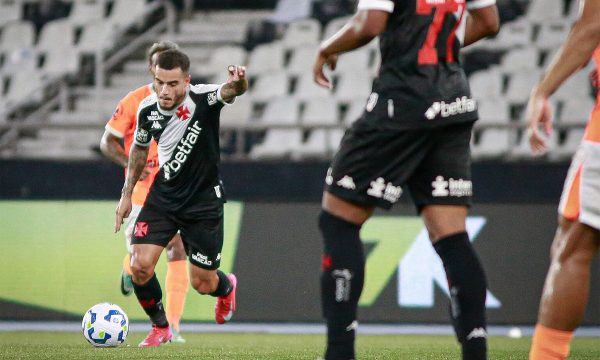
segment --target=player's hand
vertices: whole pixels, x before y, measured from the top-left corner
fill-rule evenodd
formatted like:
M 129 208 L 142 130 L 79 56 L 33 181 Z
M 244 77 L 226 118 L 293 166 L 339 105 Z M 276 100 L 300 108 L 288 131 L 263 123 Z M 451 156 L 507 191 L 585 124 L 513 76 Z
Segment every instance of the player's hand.
M 245 93 L 248 87 L 248 82 L 246 78 L 246 69 L 244 66 L 232 65 L 228 65 L 228 75 L 227 84 L 230 84 L 234 90 L 236 97 Z
M 547 97 L 538 94 L 534 91 L 528 102 L 526 113 L 527 123 L 527 135 L 529 139 L 530 146 L 533 154 L 539 155 L 545 153 L 548 149 L 547 139 L 552 133 L 552 110 Z M 541 126 L 543 129 L 543 135 L 540 129 Z
M 131 197 L 127 196 L 122 196 L 116 209 L 115 234 L 119 231 L 123 223 L 124 219 L 128 217 L 131 212 L 132 206 Z
M 313 78 L 316 83 L 320 86 L 330 89 L 332 88 L 331 82 L 325 74 L 323 69 L 326 64 L 331 70 L 335 70 L 337 63 L 338 56 L 334 54 L 332 55 L 325 55 L 320 51 L 319 51 L 316 59 L 313 66 Z

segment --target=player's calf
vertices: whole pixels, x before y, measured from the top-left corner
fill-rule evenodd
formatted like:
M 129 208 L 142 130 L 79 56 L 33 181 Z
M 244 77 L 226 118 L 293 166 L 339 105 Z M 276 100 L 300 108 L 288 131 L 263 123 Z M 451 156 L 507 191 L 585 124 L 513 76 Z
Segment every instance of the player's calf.
M 462 346 L 463 360 L 476 360 L 487 359 L 487 340 L 485 309 L 485 305 L 487 286 L 484 271 L 466 232 L 462 232 L 445 237 L 434 244 L 434 248 L 442 260 L 448 280 L 451 297 L 451 315 L 456 334 Z
M 360 226 L 351 223 L 322 211 L 319 220 L 319 225 L 324 241 L 324 250 L 321 279 L 321 291 L 323 314 L 327 323 L 327 349 L 325 355 L 325 360 L 343 360 L 354 359 L 354 343 L 357 324 L 357 305 L 363 287 L 365 262 L 362 243 L 359 236 Z

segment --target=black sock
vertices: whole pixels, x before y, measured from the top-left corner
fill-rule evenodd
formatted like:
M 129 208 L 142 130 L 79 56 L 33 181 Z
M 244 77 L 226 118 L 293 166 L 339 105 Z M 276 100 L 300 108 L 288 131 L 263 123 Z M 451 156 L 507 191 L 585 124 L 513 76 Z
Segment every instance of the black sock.
M 448 280 L 451 298 L 450 312 L 457 337 L 462 347 L 463 360 L 478 360 L 487 359 L 485 304 L 487 287 L 484 271 L 466 232 L 448 236 L 438 241 L 434 246 L 435 250 L 442 259 Z
M 209 294 L 214 297 L 218 297 L 227 296 L 233 289 L 233 287 L 226 274 L 219 270 L 217 270 L 217 275 L 219 278 L 219 282 L 216 290 L 212 293 Z
M 139 302 L 148 316 L 149 316 L 153 324 L 159 327 L 165 327 L 169 326 L 162 302 L 162 291 L 155 273 L 152 278 L 144 285 L 137 285 L 134 281 L 133 283 L 134 291 Z
M 321 279 L 321 293 L 323 314 L 327 323 L 327 349 L 325 355 L 325 360 L 343 360 L 354 359 L 354 342 L 355 338 L 358 301 L 363 288 L 365 259 L 364 258 L 363 246 L 359 236 L 360 226 L 336 217 L 322 210 L 319 219 L 319 225 L 324 241 L 324 250 Z

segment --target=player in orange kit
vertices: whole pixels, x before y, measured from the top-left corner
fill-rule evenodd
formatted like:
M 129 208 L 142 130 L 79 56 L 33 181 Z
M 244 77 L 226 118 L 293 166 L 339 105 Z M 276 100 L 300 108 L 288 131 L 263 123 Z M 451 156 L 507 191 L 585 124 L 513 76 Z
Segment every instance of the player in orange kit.
M 119 103 L 112 117 L 106 125 L 106 130 L 101 141 L 101 150 L 105 156 L 123 167 L 127 168 L 129 150 L 131 146 L 136 126 L 138 107 L 141 101 L 153 92 L 152 83 L 149 83 L 127 94 Z M 166 313 L 173 332 L 172 342 L 184 343 L 185 339 L 179 334 L 180 328 L 180 322 L 189 286 L 189 276 L 187 264 L 187 256 L 180 235 L 176 234 L 166 248 L 168 265 L 166 279 Z M 159 169 L 157 147 L 153 141 L 149 148 L 149 154 L 146 168 L 134 189 L 132 197 L 133 209 L 127 221 L 125 231 L 128 252 L 123 261 L 123 270 L 121 278 L 121 291 L 126 297 L 133 292 L 132 273 L 130 266 L 131 239 L 135 222 L 148 194 L 151 185 Z M 178 48 L 177 44 L 167 41 L 163 41 L 154 44 L 148 51 L 149 71 L 154 77 L 154 69 L 157 56 L 164 51 Z
M 559 360 L 566 359 L 570 350 L 570 343 L 574 332 L 583 316 L 588 299 L 591 261 L 597 256 L 600 246 L 600 96 L 597 95 L 596 105 L 591 114 L 582 143 L 574 157 L 566 179 L 559 207 L 559 225 L 551 249 L 551 264 L 547 274 L 539 310 L 537 323 L 529 356 L 529 360 Z M 573 27 L 566 42 L 541 81 L 533 90 L 527 109 L 528 133 L 531 147 L 534 152 L 544 152 L 547 148 L 546 138 L 540 133 L 540 126 L 548 136 L 552 130 L 552 114 L 548 99 L 568 77 L 587 64 L 592 56 L 599 69 L 600 60 L 600 0 L 581 0 L 582 8 L 580 17 Z M 597 72 L 594 72 L 595 80 L 598 84 Z

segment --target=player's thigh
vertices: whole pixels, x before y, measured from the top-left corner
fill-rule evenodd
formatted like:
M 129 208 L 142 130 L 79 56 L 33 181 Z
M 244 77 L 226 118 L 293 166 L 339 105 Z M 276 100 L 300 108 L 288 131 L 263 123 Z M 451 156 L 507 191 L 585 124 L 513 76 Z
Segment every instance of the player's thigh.
M 197 220 L 191 223 L 183 225 L 181 231 L 181 237 L 187 249 L 190 263 L 202 269 L 210 271 L 218 269 L 220 265 L 222 246 L 223 248 L 223 215 L 220 216 Z
M 470 143 L 472 123 L 463 123 L 437 128 L 431 139 L 432 143 L 430 150 L 408 181 L 408 188 L 429 232 L 430 238 L 434 242 L 446 236 L 459 232 L 465 231 L 465 222 L 467 214 L 467 208 L 471 205 L 472 191 Z
M 551 253 L 552 259 L 561 263 L 568 260 L 572 260 L 584 264 L 588 264 L 597 256 L 600 246 L 600 231 L 597 229 L 582 223 L 577 220 L 571 221 L 561 216 L 559 220 L 559 226 L 552 244 Z
M 148 274 L 146 275 L 151 275 L 157 263 L 164 248 L 160 246 L 152 244 L 132 244 L 131 251 L 131 267 L 134 274 L 142 272 Z
M 323 193 L 322 204 L 322 209 L 337 217 L 358 225 L 362 225 L 372 214 L 374 210 L 374 206 L 355 204 L 326 191 Z
M 402 186 L 418 166 L 428 151 L 430 130 L 406 130 L 402 131 L 380 130 L 362 130 L 350 128 L 346 133 L 326 175 L 326 192 L 349 203 L 368 209 L 375 207 L 389 209 L 398 201 L 402 193 Z
M 179 261 L 187 259 L 187 252 L 184 245 L 180 235 L 178 232 L 167 245 L 166 248 L 167 257 L 167 261 Z

